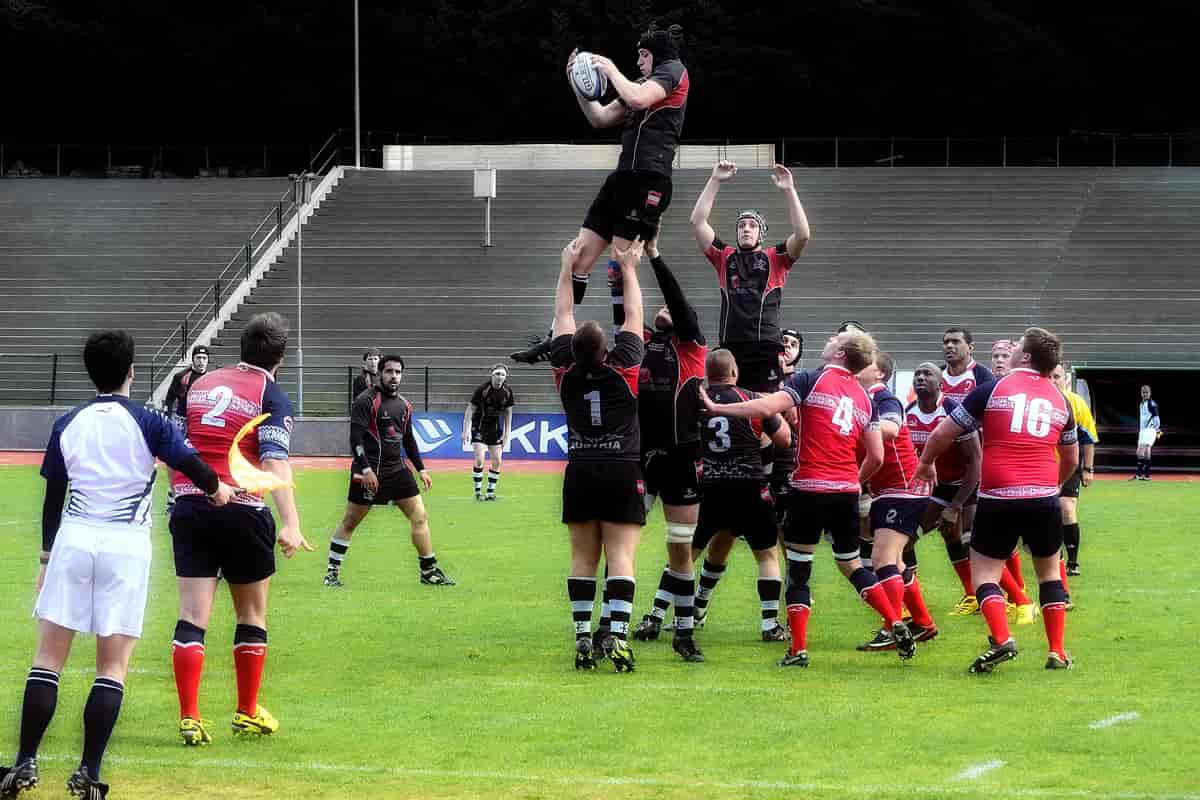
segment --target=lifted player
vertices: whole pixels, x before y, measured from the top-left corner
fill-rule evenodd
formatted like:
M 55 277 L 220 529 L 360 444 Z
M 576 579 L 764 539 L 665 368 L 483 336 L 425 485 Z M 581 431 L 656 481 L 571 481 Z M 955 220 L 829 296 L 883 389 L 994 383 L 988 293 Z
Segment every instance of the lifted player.
M 473 479 L 475 500 L 496 501 L 496 487 L 499 481 L 503 455 L 511 431 L 514 397 L 511 387 L 507 385 L 508 369 L 502 364 L 497 364 L 492 367 L 489 379 L 476 388 L 464 412 L 462 440 L 464 447 L 470 444 L 474 450 Z M 483 469 L 485 453 L 491 457 L 486 497 L 482 491 Z
M 428 585 L 451 586 L 456 584 L 440 568 L 433 550 L 428 518 L 418 485 L 409 466 L 410 460 L 418 472 L 424 489 L 430 490 L 433 482 L 425 467 L 412 431 L 412 404 L 399 393 L 405 363 L 400 356 L 388 354 L 380 359 L 380 386 L 371 387 L 355 400 L 350 427 L 350 443 L 353 460 L 348 499 L 344 516 L 331 538 L 327 571 L 323 582 L 326 586 L 341 587 L 340 572 L 355 530 L 374 506 L 392 503 L 401 510 L 410 523 L 412 543 L 418 555 L 420 583 Z
M 736 219 L 736 246 L 729 246 L 718 238 L 709 220 L 721 184 L 736 176 L 737 168 L 733 162 L 721 161 L 714 166 L 711 176 L 697 200 L 690 219 L 699 248 L 715 269 L 721 292 L 719 331 L 720 346 L 732 352 L 739 366 L 740 385 L 753 391 L 768 393 L 777 391 L 780 378 L 779 355 L 782 349 L 779 320 L 783 289 L 791 269 L 810 239 L 809 223 L 795 189 L 792 173 L 783 165 L 773 165 L 770 177 L 772 183 L 786 197 L 792 231 L 787 240 L 764 250 L 767 225 L 763 215 L 752 209 L 740 211 Z
M 635 81 L 629 81 L 609 58 L 593 54 L 594 67 L 605 76 L 618 97 L 605 105 L 574 93 L 579 106 L 592 128 L 622 127 L 621 150 L 616 170 L 609 174 L 589 209 L 573 244 L 570 267 L 573 303 L 581 304 L 596 260 L 612 245 L 613 252 L 608 264 L 608 278 L 612 282 L 614 329 L 621 328 L 623 311 L 617 250 L 626 251 L 635 237 L 647 242 L 656 236 L 660 218 L 670 205 L 672 194 L 672 166 L 683 126 L 691 82 L 679 53 L 683 28 L 673 24 L 669 30 L 648 29 L 637 42 L 637 65 L 641 76 Z M 550 358 L 550 338 L 537 338 L 529 349 L 510 354 L 518 362 L 531 364 Z M 578 51 L 571 52 L 565 68 L 569 84 L 572 68 Z
M 971 543 L 972 572 L 981 612 L 988 624 L 991 646 L 970 665 L 970 673 L 986 673 L 1018 654 L 1015 640 L 1010 635 L 1003 594 L 998 583 L 1005 561 L 1023 539 L 1033 555 L 1049 649 L 1046 669 L 1069 669 L 1073 662 L 1063 645 L 1066 597 L 1059 570 L 1062 541 L 1062 520 L 1058 497 L 1060 485 L 1075 471 L 1079 458 L 1076 427 L 1070 404 L 1049 377 L 1061 359 L 1061 341 L 1043 328 L 1028 328 L 1013 352 L 1009 375 L 973 390 L 929 438 L 919 463 L 918 479 L 933 480 L 935 461 L 964 430 L 980 430 L 983 443 L 983 462 L 976 530 Z

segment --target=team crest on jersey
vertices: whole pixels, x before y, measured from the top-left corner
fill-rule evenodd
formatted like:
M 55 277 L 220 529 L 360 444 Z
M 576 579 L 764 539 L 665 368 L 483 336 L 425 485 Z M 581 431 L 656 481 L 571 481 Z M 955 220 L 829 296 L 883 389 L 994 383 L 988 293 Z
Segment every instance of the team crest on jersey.
M 640 479 L 635 480 L 636 489 L 639 495 L 644 496 L 646 492 L 644 480 Z
M 657 191 L 651 190 L 647 192 L 646 202 L 646 206 L 650 208 L 655 208 L 659 207 L 663 195 Z

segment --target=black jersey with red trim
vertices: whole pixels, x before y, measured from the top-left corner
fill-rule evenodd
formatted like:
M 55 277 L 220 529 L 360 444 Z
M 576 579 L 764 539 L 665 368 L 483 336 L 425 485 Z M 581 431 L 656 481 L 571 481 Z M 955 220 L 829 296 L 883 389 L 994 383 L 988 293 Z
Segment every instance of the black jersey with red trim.
M 616 336 L 614 345 L 598 369 L 588 370 L 575 363 L 571 349 L 572 335 L 566 334 L 556 337 L 552 343 L 551 360 L 556 384 L 566 416 L 568 429 L 568 459 L 575 462 L 640 461 L 640 429 L 638 417 L 639 374 L 644 350 L 642 337 L 622 329 Z
M 352 408 L 350 442 L 353 459 L 353 473 L 358 476 L 369 465 L 381 482 L 408 470 L 409 459 L 418 470 L 423 470 L 424 465 L 412 431 L 412 404 L 399 394 L 389 396 L 380 387 L 372 387 L 356 398 Z
M 638 410 L 643 451 L 696 443 L 700 437 L 697 417 L 685 409 L 691 407 L 693 398 L 698 399 L 699 386 L 703 382 L 708 348 L 702 343 L 682 339 L 675 334 L 657 331 L 646 336 L 645 351 L 639 374 Z
M 516 403 L 511 389 L 506 383 L 498 388 L 494 387 L 489 379 L 476 388 L 469 403 L 474 407 L 471 419 L 471 430 L 492 429 L 499 429 L 501 422 L 501 416 Z
M 186 419 L 187 413 L 187 394 L 192 383 L 207 373 L 198 371 L 190 366 L 175 375 L 171 382 L 164 400 L 167 412 Z
M 763 419 L 750 419 L 717 415 L 701 416 L 701 443 L 702 483 L 706 485 L 717 483 L 749 481 L 767 482 L 762 459 L 760 435 L 764 432 L 771 436 L 782 424 L 778 415 Z M 709 395 L 714 402 L 720 404 L 738 403 L 761 396 L 760 394 L 731 384 L 711 384 L 708 389 Z M 693 414 L 699 415 L 700 408 L 690 409 Z M 697 394 L 696 404 L 701 405 Z
M 704 253 L 716 271 L 721 291 L 721 306 L 719 322 L 719 340 L 723 345 L 728 342 L 780 341 L 780 310 L 782 299 L 782 291 L 795 260 L 789 254 L 785 243 L 778 244 L 768 249 L 742 250 L 715 238 Z
M 688 73 L 681 61 L 676 59 L 657 64 L 648 77 L 639 79 L 638 84 L 653 80 L 665 89 L 666 97 L 648 108 L 638 111 L 627 107 L 621 140 L 622 144 L 617 170 L 644 170 L 668 176 L 672 175 L 672 164 L 683 126 L 690 85 Z

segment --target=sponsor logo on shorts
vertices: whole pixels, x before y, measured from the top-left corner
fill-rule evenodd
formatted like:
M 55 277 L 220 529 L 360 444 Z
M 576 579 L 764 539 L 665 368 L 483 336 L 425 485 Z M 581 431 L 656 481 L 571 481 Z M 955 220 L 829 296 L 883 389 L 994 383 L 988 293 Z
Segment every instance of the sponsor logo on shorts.
M 896 521 L 898 517 L 898 511 L 893 508 L 888 511 L 885 517 L 885 522 L 892 523 Z
M 638 478 L 635 482 L 638 494 L 644 496 L 646 493 L 646 489 L 644 480 Z
M 657 191 L 651 190 L 647 192 L 646 202 L 646 206 L 652 208 L 656 208 L 661 204 L 662 194 Z
M 773 498 L 771 494 L 770 488 L 767 486 L 763 486 L 760 491 L 760 496 L 764 502 L 769 503 L 773 503 Z

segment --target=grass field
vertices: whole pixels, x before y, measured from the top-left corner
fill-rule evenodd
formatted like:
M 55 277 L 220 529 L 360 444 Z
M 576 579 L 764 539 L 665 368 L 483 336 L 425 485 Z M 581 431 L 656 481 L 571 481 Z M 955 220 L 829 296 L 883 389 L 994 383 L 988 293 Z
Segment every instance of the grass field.
M 808 671 L 775 668 L 783 646 L 760 643 L 752 559 L 739 550 L 714 598 L 709 623 L 698 635 L 708 663 L 682 664 L 665 641 L 636 645 L 638 672 L 579 674 L 572 669 L 572 635 L 564 586 L 568 542 L 558 520 L 558 475 L 505 475 L 499 504 L 469 500 L 469 471 L 434 473 L 434 491 L 426 496 L 438 555 L 457 588 L 421 587 L 402 515 L 392 509 L 377 509 L 360 529 L 343 570 L 344 590 L 321 587 L 328 537 L 345 504 L 345 473 L 308 469 L 297 476 L 304 531 L 317 550 L 282 564 L 272 590 L 269 652 L 262 701 L 283 723 L 278 736 L 262 741 L 234 740 L 227 730 L 234 696 L 231 652 L 233 624 L 227 593 L 220 596 L 210 631 L 201 705 L 217 732 L 213 746 L 193 751 L 179 745 L 170 654 L 177 603 L 165 517 L 156 518 L 154 574 L 144 639 L 133 661 L 123 713 L 109 750 L 104 778 L 114 786 L 110 797 L 393 797 L 640 798 L 779 797 L 1200 798 L 1200 692 L 1192 665 L 1200 635 L 1200 594 L 1195 581 L 1195 484 L 1100 482 L 1084 493 L 1082 575 L 1071 583 L 1077 610 L 1068 616 L 1067 641 L 1078 662 L 1073 672 L 1046 672 L 1042 625 L 1014 629 L 1023 655 L 990 676 L 969 676 L 965 668 L 986 643 L 983 621 L 945 616 L 959 592 L 939 538 L 920 544 L 922 582 L 943 634 L 909 662 L 853 650 L 875 623 L 823 551 L 817 558 Z M 12 763 L 21 694 L 35 639 L 31 606 L 43 485 L 32 467 L 3 467 L 0 478 L 0 762 Z M 82 704 L 91 682 L 93 642 L 82 638 L 65 671 L 56 717 L 42 746 L 42 786 L 29 797 L 58 797 L 79 756 Z M 657 509 L 644 537 L 639 560 L 637 616 L 650 604 L 663 558 L 663 522 Z

